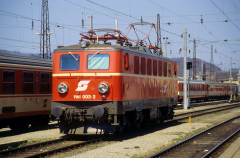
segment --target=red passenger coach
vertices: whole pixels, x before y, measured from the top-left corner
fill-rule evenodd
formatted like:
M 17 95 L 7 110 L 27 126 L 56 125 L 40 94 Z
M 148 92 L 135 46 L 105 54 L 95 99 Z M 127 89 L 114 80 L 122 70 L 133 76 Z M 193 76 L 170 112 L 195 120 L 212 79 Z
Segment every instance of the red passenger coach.
M 205 81 L 196 80 L 192 80 L 189 82 L 190 86 L 189 84 L 190 94 L 190 100 L 197 100 L 195 101 L 205 100 L 207 93 L 207 83 L 206 85 Z M 183 79 L 178 79 L 178 101 L 181 103 L 183 101 L 184 95 L 184 83 Z M 187 94 L 189 97 L 189 92 Z M 187 89 L 188 91 L 188 87 L 187 85 Z
M 138 126 L 142 123 L 146 121 L 159 119 L 162 123 L 164 119 L 168 119 L 173 117 L 173 110 L 172 105 L 177 105 L 177 76 L 178 66 L 176 62 L 170 59 L 162 57 L 152 53 L 148 48 L 141 46 L 133 46 L 124 41 L 119 37 L 111 36 L 97 37 L 95 36 L 90 39 L 86 37 L 90 41 L 81 41 L 81 44 L 58 48 L 54 50 L 53 73 L 53 83 L 52 114 L 60 119 L 59 127 L 61 132 L 73 134 L 106 134 L 113 133 L 116 129 L 120 130 L 124 127 Z M 111 45 L 105 42 L 108 37 L 118 40 L 117 45 Z M 97 40 L 105 39 L 104 44 L 98 44 Z
M 51 104 L 51 91 L 52 61 L 48 61 L 43 59 L 27 57 L 7 54 L 0 53 L 0 82 L 1 80 L 0 89 L 0 128 L 8 126 L 12 129 L 16 129 L 25 128 L 29 126 L 29 124 L 34 125 L 43 124 L 47 124 L 49 121 L 50 110 Z
M 190 80 L 189 84 L 189 88 L 187 86 L 187 91 L 188 89 L 191 90 L 187 92 L 187 96 L 189 96 L 190 93 L 190 100 L 200 101 L 202 100 L 209 101 L 207 100 L 224 99 L 229 99 L 231 95 L 236 97 L 237 95 L 238 97 L 238 85 L 234 83 L 230 84 L 231 83 L 226 83 L 210 81 L 192 80 Z M 184 94 L 184 83 L 182 79 L 179 79 L 178 82 L 178 102 L 180 102 L 180 104 L 183 100 Z

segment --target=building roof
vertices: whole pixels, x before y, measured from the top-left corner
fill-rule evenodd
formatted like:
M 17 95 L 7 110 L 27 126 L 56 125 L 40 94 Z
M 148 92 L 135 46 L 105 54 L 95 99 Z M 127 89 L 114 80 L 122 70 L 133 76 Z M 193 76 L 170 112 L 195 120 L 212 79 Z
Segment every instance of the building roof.
M 230 72 L 227 72 L 223 71 L 221 72 L 217 72 L 216 75 L 216 79 L 217 83 L 219 81 L 229 81 L 230 76 Z M 234 71 L 236 72 L 232 72 L 233 81 L 237 81 L 238 79 L 238 72 Z

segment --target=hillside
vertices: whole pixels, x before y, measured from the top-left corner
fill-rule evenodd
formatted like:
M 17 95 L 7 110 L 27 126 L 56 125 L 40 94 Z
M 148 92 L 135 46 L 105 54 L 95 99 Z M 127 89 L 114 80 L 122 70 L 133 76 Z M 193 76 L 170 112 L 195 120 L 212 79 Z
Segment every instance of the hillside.
M 27 53 L 23 53 L 19 51 L 12 51 L 4 50 L 0 49 L 0 53 L 9 54 L 17 55 L 22 56 L 27 56 L 39 58 L 39 55 L 37 54 L 29 53 L 31 54 Z
M 170 58 L 172 59 L 176 61 L 177 61 L 178 65 L 179 65 L 178 70 L 178 76 L 183 76 L 183 62 L 184 58 L 182 57 L 178 58 Z M 197 74 L 201 74 L 202 72 L 202 60 L 200 59 L 196 59 L 196 72 Z M 203 60 L 203 64 L 205 64 L 206 70 L 207 75 L 209 73 L 210 63 Z M 221 68 L 217 67 L 219 66 L 214 65 L 214 73 L 216 74 L 218 72 L 222 71 Z M 193 61 L 189 56 L 187 59 L 187 62 L 191 62 Z

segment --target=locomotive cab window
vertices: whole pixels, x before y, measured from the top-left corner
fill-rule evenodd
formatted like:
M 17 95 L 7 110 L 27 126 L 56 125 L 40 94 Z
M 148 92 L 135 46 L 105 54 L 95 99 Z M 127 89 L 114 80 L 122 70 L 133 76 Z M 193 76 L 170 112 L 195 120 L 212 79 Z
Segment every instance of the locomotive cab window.
M 109 54 L 88 54 L 87 59 L 87 69 L 90 70 L 108 70 L 109 68 Z
M 23 71 L 23 93 L 27 93 L 30 94 L 34 92 L 34 74 L 33 72 L 29 72 L 25 71 L 24 73 Z
M 2 73 L 2 78 L 3 76 L 2 82 L 3 80 L 2 85 L 2 93 L 5 94 L 14 94 L 15 92 L 15 71 L 9 70 L 3 70 Z
M 78 70 L 79 68 L 79 58 L 80 58 L 78 54 L 67 54 L 65 55 L 61 55 L 60 60 L 60 70 Z
M 41 86 L 40 92 L 43 93 L 50 93 L 50 73 L 41 73 L 40 78 L 40 85 L 41 83 L 40 88 Z

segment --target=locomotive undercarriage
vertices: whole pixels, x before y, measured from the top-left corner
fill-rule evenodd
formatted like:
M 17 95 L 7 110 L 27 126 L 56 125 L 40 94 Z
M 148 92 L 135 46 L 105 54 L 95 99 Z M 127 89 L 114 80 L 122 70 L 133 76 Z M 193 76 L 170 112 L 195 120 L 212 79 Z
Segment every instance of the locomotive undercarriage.
M 52 102 L 52 115 L 58 115 L 60 122 L 59 121 L 60 132 L 67 134 L 110 134 L 115 133 L 116 129 L 120 131 L 125 128 L 131 128 L 138 127 L 142 124 L 150 120 L 158 120 L 160 123 L 167 119 L 171 119 L 174 115 L 173 108 L 171 104 L 157 104 L 159 103 L 163 103 L 168 100 L 156 99 L 150 100 L 144 100 L 140 101 L 138 100 L 126 101 L 100 102 L 102 101 L 88 102 L 72 102 L 68 101 L 64 102 Z M 176 99 L 172 99 L 168 102 L 176 103 Z

